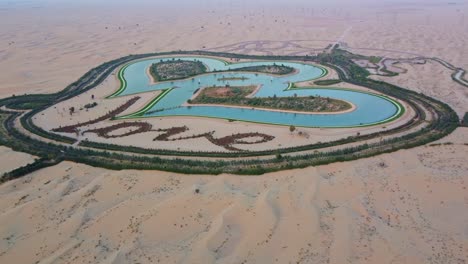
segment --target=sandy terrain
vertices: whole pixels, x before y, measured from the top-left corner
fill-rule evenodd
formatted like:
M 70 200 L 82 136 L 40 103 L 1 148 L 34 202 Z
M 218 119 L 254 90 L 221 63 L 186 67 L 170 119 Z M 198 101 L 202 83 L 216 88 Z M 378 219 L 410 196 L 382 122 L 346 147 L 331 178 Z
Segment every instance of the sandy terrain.
M 0 186 L 0 263 L 412 263 L 468 263 L 468 159 L 468 128 L 460 128 L 434 146 L 425 146 L 356 161 L 275 173 L 255 177 L 182 175 L 153 171 L 113 171 L 65 162 Z M 200 10 L 186 7 L 174 9 L 164 7 L 142 8 L 128 7 L 125 14 L 111 6 L 87 8 L 39 7 L 25 3 L 23 7 L 0 6 L 0 98 L 14 94 L 58 91 L 98 64 L 124 55 L 154 51 L 206 48 L 210 50 L 268 54 L 314 54 L 338 39 L 356 52 L 391 57 L 438 56 L 459 67 L 468 68 L 467 4 L 431 4 L 424 0 L 424 8 L 414 4 L 372 4 L 346 8 L 315 7 L 247 8 L 244 2 L 218 6 L 201 3 Z M 460 115 L 468 110 L 467 89 L 453 82 L 442 67 L 430 64 L 416 66 L 400 65 L 409 70 L 406 75 L 383 79 L 433 96 L 450 104 Z M 33 158 L 0 147 L 0 172 L 28 163 Z M 110 94 L 115 89 L 110 80 L 94 92 L 98 97 Z M 264 127 L 265 131 L 277 131 L 292 142 L 287 128 Z M 53 127 L 55 120 L 39 116 L 37 122 Z M 90 118 L 90 112 L 82 111 L 75 116 L 83 121 Z M 341 137 L 325 129 L 314 140 L 324 136 Z M 91 93 L 77 100 L 82 104 L 89 102 Z M 95 111 L 107 112 L 105 104 L 99 104 Z M 181 121 L 174 120 L 163 123 L 169 126 Z M 113 100 L 124 102 L 128 97 Z M 227 123 L 222 126 L 240 127 Z M 241 129 L 250 130 L 246 124 Z
M 35 157 L 25 153 L 17 152 L 16 152 L 11 149 L 6 147 L 0 146 L 0 176 L 4 173 L 8 172 L 22 166 L 24 166 L 30 163 L 34 162 Z

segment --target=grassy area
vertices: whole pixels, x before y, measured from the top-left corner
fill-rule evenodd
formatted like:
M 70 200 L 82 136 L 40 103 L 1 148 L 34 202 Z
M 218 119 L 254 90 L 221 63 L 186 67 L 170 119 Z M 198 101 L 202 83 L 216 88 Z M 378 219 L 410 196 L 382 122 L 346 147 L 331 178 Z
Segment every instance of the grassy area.
M 200 93 L 197 97 L 189 101 L 189 103 L 200 104 L 216 104 L 251 107 L 286 110 L 312 112 L 335 112 L 348 110 L 352 107 L 349 103 L 339 100 L 328 98 L 310 96 L 306 97 L 276 97 L 276 96 L 265 98 L 251 98 L 245 97 L 254 91 L 255 86 L 249 86 L 247 87 L 210 87 L 203 90 Z
M 342 82 L 341 80 L 337 79 L 331 79 L 329 80 L 319 80 L 314 82 L 314 84 L 319 85 L 329 86 L 330 85 L 334 85 Z
M 368 60 L 369 60 L 370 63 L 377 64 L 382 60 L 382 58 L 377 56 L 370 56 Z
M 6 145 L 11 139 L 10 134 L 9 136 L 8 132 L 3 124 L 5 124 L 4 123 L 10 115 L 6 113 L 0 112 L 0 121 L 2 125 L 0 127 L 0 145 Z
M 207 68 L 202 62 L 198 61 L 191 61 L 178 59 L 178 60 L 163 61 L 156 63 L 152 64 L 150 68 L 150 73 L 155 81 L 166 81 L 183 79 L 191 77 L 208 72 L 207 71 Z

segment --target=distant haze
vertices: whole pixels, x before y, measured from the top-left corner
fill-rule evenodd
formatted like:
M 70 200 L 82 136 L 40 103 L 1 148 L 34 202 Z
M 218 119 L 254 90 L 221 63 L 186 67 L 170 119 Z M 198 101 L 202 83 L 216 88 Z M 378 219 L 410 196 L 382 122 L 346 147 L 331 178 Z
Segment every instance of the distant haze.
M 235 7 L 250 6 L 260 6 L 264 7 L 273 6 L 291 6 L 312 8 L 313 7 L 327 7 L 339 5 L 344 6 L 377 6 L 397 4 L 400 5 L 422 5 L 445 4 L 453 3 L 454 4 L 466 4 L 467 0 L 456 0 L 452 1 L 442 0 L 382 0 L 378 1 L 372 0 L 360 0 L 356 1 L 344 0 L 329 0 L 325 1 L 309 0 L 258 0 L 254 1 L 248 0 L 176 0 L 169 1 L 155 0 L 104 0 L 81 0 L 79 1 L 69 0 L 0 0 L 0 7 L 46 7 L 52 5 L 67 5 L 71 6 L 88 5 L 109 5 L 113 6 L 120 5 L 130 5 L 134 7 L 139 5 L 166 6 L 180 7 L 184 6 L 207 7 L 213 8 L 235 6 Z

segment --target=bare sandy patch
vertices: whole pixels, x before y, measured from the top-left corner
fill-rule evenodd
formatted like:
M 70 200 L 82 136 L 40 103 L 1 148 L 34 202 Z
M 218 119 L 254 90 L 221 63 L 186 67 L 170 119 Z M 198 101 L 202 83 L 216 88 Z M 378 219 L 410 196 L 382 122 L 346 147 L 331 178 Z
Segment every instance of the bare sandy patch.
M 35 157 L 26 153 L 18 152 L 12 150 L 12 149 L 2 146 L 0 146 L 0 176 L 7 172 L 11 171 L 15 169 L 26 165 L 34 162 Z

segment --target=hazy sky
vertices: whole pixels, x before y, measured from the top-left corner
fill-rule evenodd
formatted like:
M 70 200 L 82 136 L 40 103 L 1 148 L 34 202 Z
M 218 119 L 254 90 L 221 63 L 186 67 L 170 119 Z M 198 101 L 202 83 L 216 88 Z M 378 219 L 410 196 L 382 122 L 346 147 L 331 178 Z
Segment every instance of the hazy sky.
M 462 4 L 467 2 L 467 0 L 325 0 L 327 1 L 319 0 L 241 0 L 173 0 L 169 1 L 165 0 L 77 0 L 0 0 L 0 4 L 4 7 L 6 6 L 13 7 L 30 6 L 45 7 L 53 5 L 100 5 L 104 4 L 109 5 L 130 5 L 134 6 L 139 4 L 152 5 L 171 5 L 175 6 L 182 5 L 188 5 L 201 6 L 210 5 L 213 7 L 231 5 L 235 6 L 248 5 L 265 5 L 263 6 L 274 5 L 303 6 L 306 7 L 322 6 L 345 5 L 370 5 L 368 6 L 395 4 L 408 5 L 448 4 L 449 2 Z

